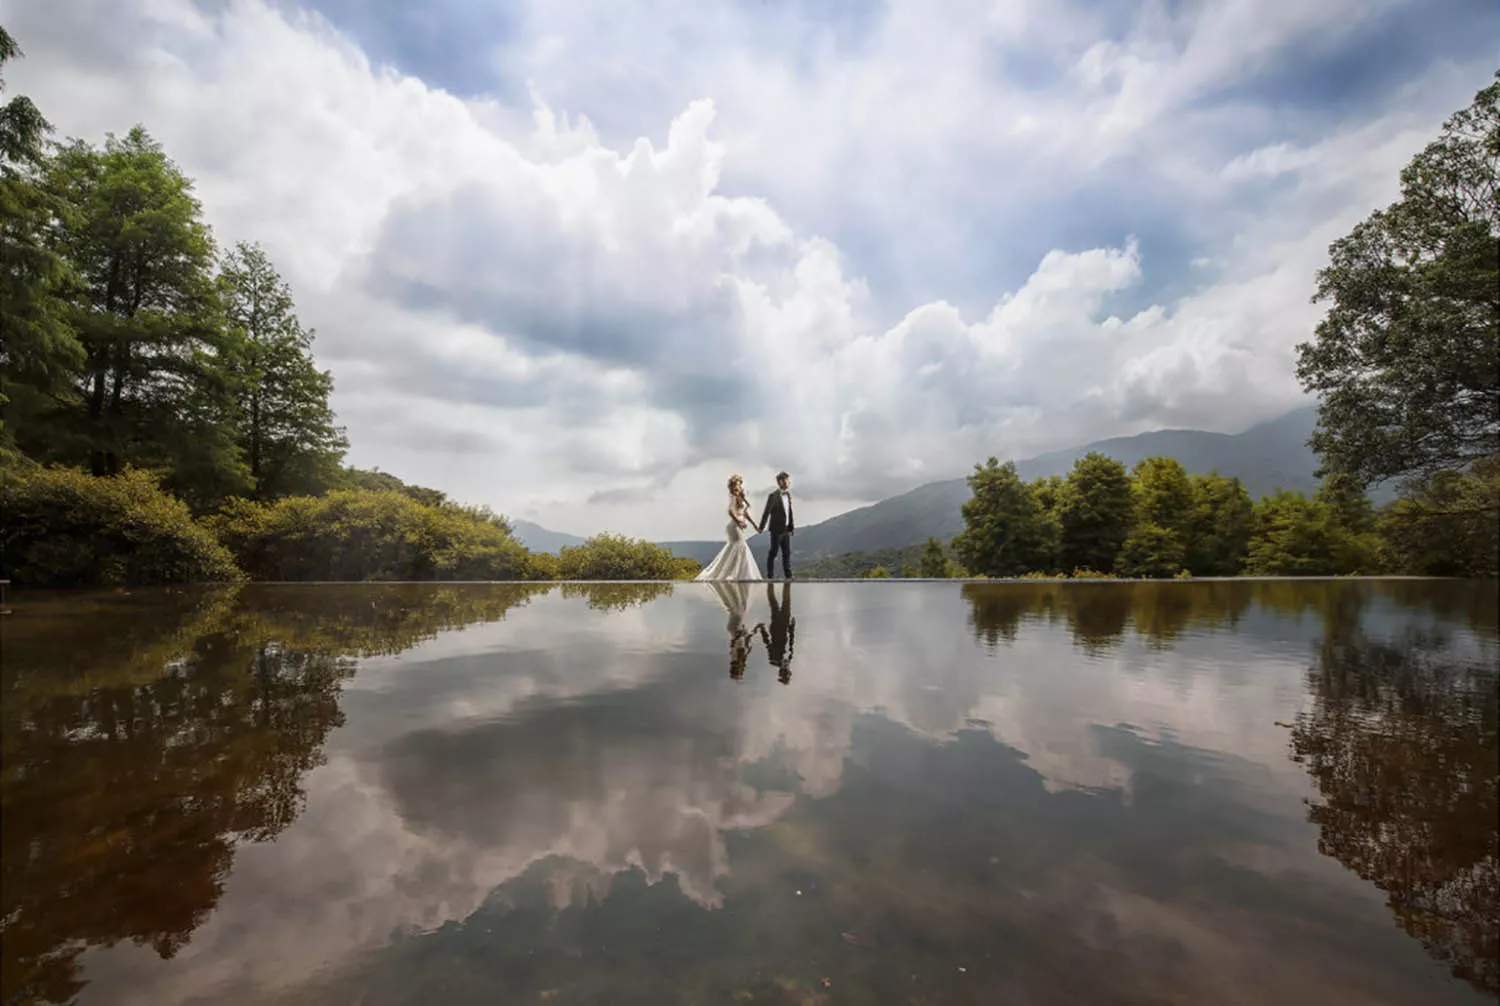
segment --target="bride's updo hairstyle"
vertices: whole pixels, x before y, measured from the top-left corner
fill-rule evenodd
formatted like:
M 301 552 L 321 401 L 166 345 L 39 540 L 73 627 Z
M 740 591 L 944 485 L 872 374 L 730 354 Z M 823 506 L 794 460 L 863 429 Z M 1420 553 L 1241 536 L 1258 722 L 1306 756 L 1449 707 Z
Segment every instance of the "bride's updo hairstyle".
M 737 495 L 737 485 L 742 489 L 743 481 L 742 477 L 738 474 L 732 474 L 729 478 L 727 484 L 727 488 L 732 495 Z

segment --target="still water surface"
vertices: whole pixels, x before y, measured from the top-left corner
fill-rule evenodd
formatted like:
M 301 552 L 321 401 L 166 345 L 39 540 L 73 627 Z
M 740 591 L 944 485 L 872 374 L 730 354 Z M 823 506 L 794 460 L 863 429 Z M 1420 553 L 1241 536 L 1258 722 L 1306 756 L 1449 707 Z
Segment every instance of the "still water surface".
M 1500 991 L 1497 841 L 1497 595 L 1494 583 L 1362 582 L 915 584 L 277 586 L 12 598 L 3 622 L 3 1002 L 392 1004 L 423 1003 L 1478 1003 Z

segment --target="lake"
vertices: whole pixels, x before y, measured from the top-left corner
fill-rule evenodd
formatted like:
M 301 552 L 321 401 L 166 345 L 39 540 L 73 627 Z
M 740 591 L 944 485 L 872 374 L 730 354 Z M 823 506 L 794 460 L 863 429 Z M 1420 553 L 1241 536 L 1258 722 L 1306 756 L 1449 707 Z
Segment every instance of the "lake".
M 3 630 L 3 994 L 4 1002 L 380 1004 L 453 1003 L 1275 1003 L 1484 1003 L 1500 989 L 1496 584 L 1440 581 L 1229 581 L 1145 583 L 797 583 L 793 585 L 295 585 L 11 596 Z

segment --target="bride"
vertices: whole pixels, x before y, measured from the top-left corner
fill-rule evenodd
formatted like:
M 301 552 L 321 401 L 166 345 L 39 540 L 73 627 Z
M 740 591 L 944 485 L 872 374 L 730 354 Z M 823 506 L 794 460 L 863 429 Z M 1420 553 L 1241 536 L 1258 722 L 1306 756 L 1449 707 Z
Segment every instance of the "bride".
M 730 520 L 726 527 L 726 544 L 714 560 L 695 577 L 699 581 L 759 581 L 763 579 L 756 565 L 745 533 L 747 527 L 754 527 L 757 533 L 762 529 L 750 518 L 750 509 L 744 490 L 742 477 L 735 473 L 728 481 L 729 498 L 728 513 Z

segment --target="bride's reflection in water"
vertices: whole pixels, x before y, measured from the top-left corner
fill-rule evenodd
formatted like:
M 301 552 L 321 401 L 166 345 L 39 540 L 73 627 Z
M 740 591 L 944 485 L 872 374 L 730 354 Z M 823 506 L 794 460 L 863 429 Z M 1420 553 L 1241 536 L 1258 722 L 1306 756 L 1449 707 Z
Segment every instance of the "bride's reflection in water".
M 736 681 L 742 680 L 753 640 L 751 629 L 745 628 L 744 621 L 749 604 L 750 585 L 746 582 L 711 581 L 712 586 L 728 613 L 727 630 L 729 637 L 730 677 Z
M 784 581 L 780 605 L 777 601 L 774 584 L 767 583 L 767 597 L 771 613 L 771 624 L 768 632 L 763 622 L 756 627 L 764 643 L 769 663 L 778 669 L 778 678 L 782 684 L 789 684 L 791 677 L 791 663 L 794 650 L 795 620 L 791 613 L 791 583 Z

